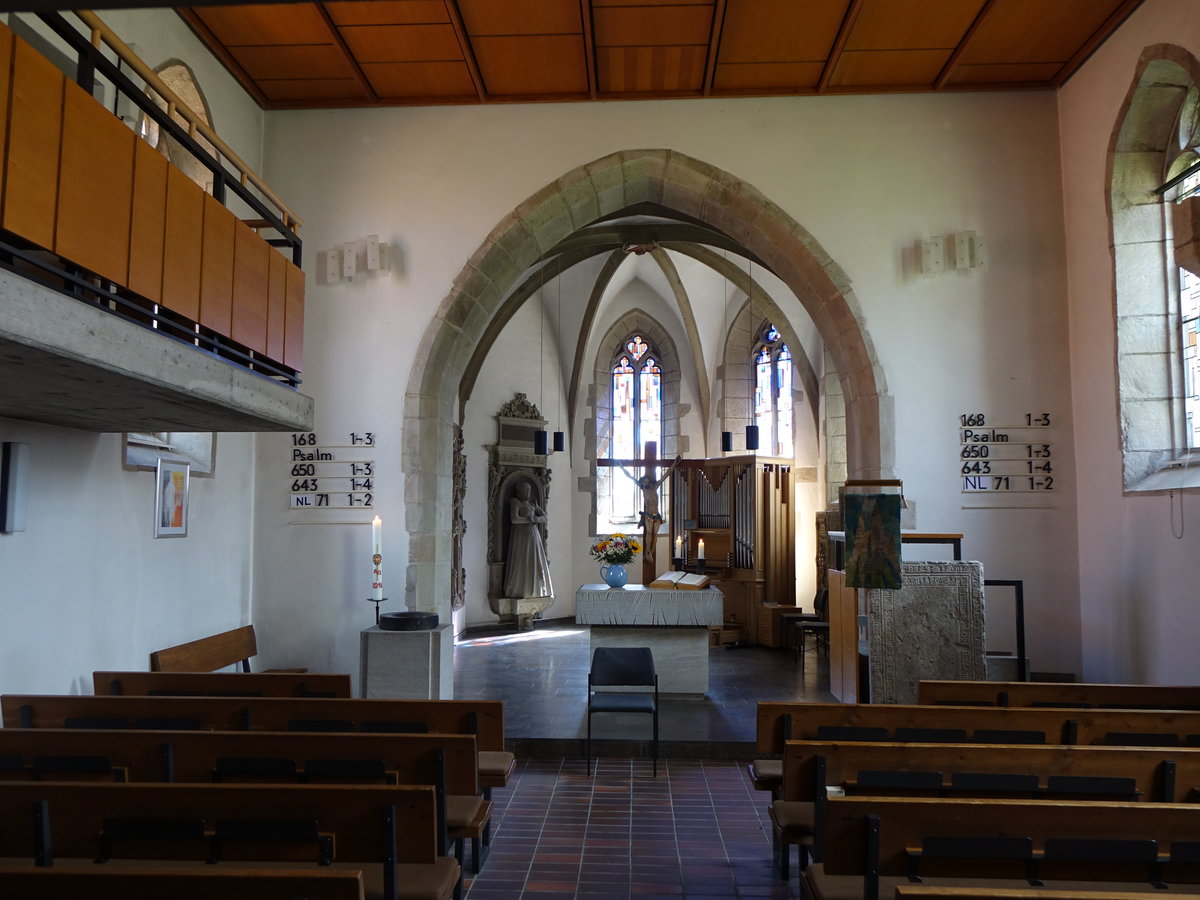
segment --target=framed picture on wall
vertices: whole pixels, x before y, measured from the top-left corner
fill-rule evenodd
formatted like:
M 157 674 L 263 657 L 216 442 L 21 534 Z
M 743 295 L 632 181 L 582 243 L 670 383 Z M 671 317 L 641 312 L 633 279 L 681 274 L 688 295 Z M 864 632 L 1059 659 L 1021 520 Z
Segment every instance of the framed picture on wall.
M 188 499 L 190 464 L 159 458 L 156 468 L 155 521 L 154 538 L 172 537 L 185 537 L 187 533 Z

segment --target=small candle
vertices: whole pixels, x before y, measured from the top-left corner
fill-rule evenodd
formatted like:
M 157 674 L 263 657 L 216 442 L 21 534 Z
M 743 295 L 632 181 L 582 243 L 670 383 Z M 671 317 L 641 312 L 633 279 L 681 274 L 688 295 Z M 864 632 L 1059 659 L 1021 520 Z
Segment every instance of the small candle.
M 375 516 L 372 522 L 372 543 L 373 547 L 372 556 L 372 580 L 373 600 L 380 603 L 383 599 L 382 566 L 381 520 L 380 516 Z
M 698 540 L 697 556 L 698 560 L 704 560 L 705 558 L 704 540 L 702 538 Z
M 675 540 L 675 558 L 682 558 L 682 536 L 677 536 Z

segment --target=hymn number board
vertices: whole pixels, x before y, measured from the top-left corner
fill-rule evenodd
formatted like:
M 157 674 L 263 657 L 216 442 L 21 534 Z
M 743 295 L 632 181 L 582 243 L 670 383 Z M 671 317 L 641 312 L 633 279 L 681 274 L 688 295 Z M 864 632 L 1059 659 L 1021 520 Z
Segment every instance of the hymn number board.
M 1063 462 L 1056 454 L 1053 439 L 1054 416 L 1047 412 L 1026 412 L 1002 421 L 981 412 L 960 414 L 958 426 L 961 493 L 975 497 L 1010 498 L 1010 502 L 992 502 L 988 505 L 1045 505 L 1059 488 L 1055 479 L 1061 479 L 1060 467 Z M 1032 495 L 1039 495 L 1043 502 L 1031 503 Z
M 290 493 L 288 506 L 292 509 L 373 509 L 376 469 L 374 456 L 375 436 L 374 432 L 352 432 L 341 442 L 322 443 L 316 432 L 291 433 L 289 468 Z

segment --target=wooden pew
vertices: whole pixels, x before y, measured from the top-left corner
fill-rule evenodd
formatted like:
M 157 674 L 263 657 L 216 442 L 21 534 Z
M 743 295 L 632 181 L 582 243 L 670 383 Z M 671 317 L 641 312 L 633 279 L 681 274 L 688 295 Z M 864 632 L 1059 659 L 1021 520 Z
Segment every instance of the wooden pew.
M 137 672 L 97 671 L 92 674 L 94 695 L 151 696 L 236 696 L 349 698 L 353 696 L 350 674 L 185 672 Z
M 421 729 L 431 732 L 475 734 L 479 753 L 480 783 L 486 795 L 493 787 L 505 787 L 515 765 L 513 754 L 504 747 L 503 701 L 493 700 L 400 700 L 372 699 L 82 696 L 65 695 L 4 695 L 0 698 L 4 727 L 186 728 L 227 731 L 355 731 Z
M 152 897 L 176 900 L 289 900 L 364 900 L 363 874 L 359 871 L 320 869 L 299 873 L 281 869 L 249 869 L 238 871 L 205 866 L 175 866 L 165 869 L 104 865 L 85 868 L 0 866 L 0 895 L 10 898 L 37 898 L 41 900 L 129 900 Z
M 82 761 L 86 772 L 117 771 L 125 781 L 210 783 L 220 779 L 296 783 L 302 780 L 355 783 L 367 778 L 369 770 L 387 774 L 396 784 L 434 785 L 438 793 L 439 820 L 447 828 L 438 847 L 442 853 L 453 839 L 456 857 L 462 862 L 464 840 L 472 840 L 473 871 L 478 872 L 488 851 L 483 842 L 492 812 L 491 801 L 480 799 L 474 735 L 420 734 L 338 734 L 334 733 L 21 729 L 0 729 L 0 781 L 61 778 L 72 760 Z M 48 759 L 59 763 L 50 773 L 38 762 Z
M 250 673 L 250 659 L 257 654 L 257 641 L 253 625 L 247 625 L 235 629 L 155 651 L 150 654 L 150 670 L 157 672 L 211 672 L 233 665 L 239 665 L 244 673 Z M 304 672 L 304 668 L 271 671 Z
M 828 800 L 824 862 L 810 865 L 803 876 L 813 900 L 876 900 L 893 896 L 896 888 L 918 878 L 929 886 L 1025 889 L 1032 886 L 1112 891 L 1111 897 L 1156 891 L 1156 884 L 1187 885 L 1200 881 L 1195 861 L 1200 843 L 1200 804 L 1059 802 L 1028 800 L 956 800 L 923 798 L 833 797 Z
M 426 786 L 236 785 L 39 783 L 8 783 L 0 794 L 0 837 L 7 857 L 35 860 L 58 867 L 93 867 L 96 858 L 114 861 L 155 859 L 195 863 L 216 860 L 221 868 L 261 868 L 264 863 L 283 864 L 287 870 L 321 870 L 331 857 L 335 867 L 362 871 L 368 898 L 446 900 L 455 893 L 461 871 L 457 861 L 436 855 L 437 827 L 434 788 Z
M 1182 711 L 977 707 L 759 702 L 757 713 L 757 749 L 760 754 L 782 754 L 786 740 L 852 740 L 850 728 L 863 740 L 888 741 L 1008 743 L 1097 744 L 1132 746 L 1194 746 L 1200 744 L 1200 711 Z M 912 736 L 938 734 L 936 738 Z
M 1048 706 L 1052 707 L 1157 709 L 1200 710 L 1200 687 L 1192 686 L 1124 684 L 1038 682 L 990 682 L 922 680 L 918 687 L 918 703 L 933 705 L 982 705 L 1006 707 Z
M 800 845 L 802 863 L 808 850 L 814 859 L 822 859 L 824 840 L 824 807 L 832 787 L 857 795 L 946 796 L 954 797 L 1005 796 L 1015 799 L 1090 799 L 1169 802 L 1192 799 L 1190 787 L 1200 783 L 1200 749 L 1125 748 L 1096 746 L 872 743 L 789 741 L 785 748 L 781 797 L 773 802 L 769 810 L 773 825 L 774 851 L 780 877 L 787 880 L 791 845 Z

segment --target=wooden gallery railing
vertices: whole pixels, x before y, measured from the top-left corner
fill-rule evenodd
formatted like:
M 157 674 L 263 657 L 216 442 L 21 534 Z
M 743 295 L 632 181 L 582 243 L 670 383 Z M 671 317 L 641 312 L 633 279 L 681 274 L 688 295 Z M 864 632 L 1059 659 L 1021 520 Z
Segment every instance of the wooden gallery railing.
M 78 13 L 89 35 L 52 13 L 41 19 L 79 54 L 77 84 L 8 28 L 0 24 L 0 227 L 4 263 L 21 274 L 295 387 L 302 362 L 304 282 L 300 261 L 299 221 L 217 135 L 92 13 Z M 90 95 L 99 75 L 213 173 L 213 194 L 206 192 Z M 223 205 L 230 191 L 258 217 L 244 222 Z M 279 237 L 263 239 L 257 229 L 273 230 Z M 215 155 L 197 140 L 198 134 L 216 151 Z M 290 249 L 290 260 L 271 245 Z M 42 251 L 50 251 L 58 259 L 47 262 Z M 132 69 L 145 84 L 130 79 Z

